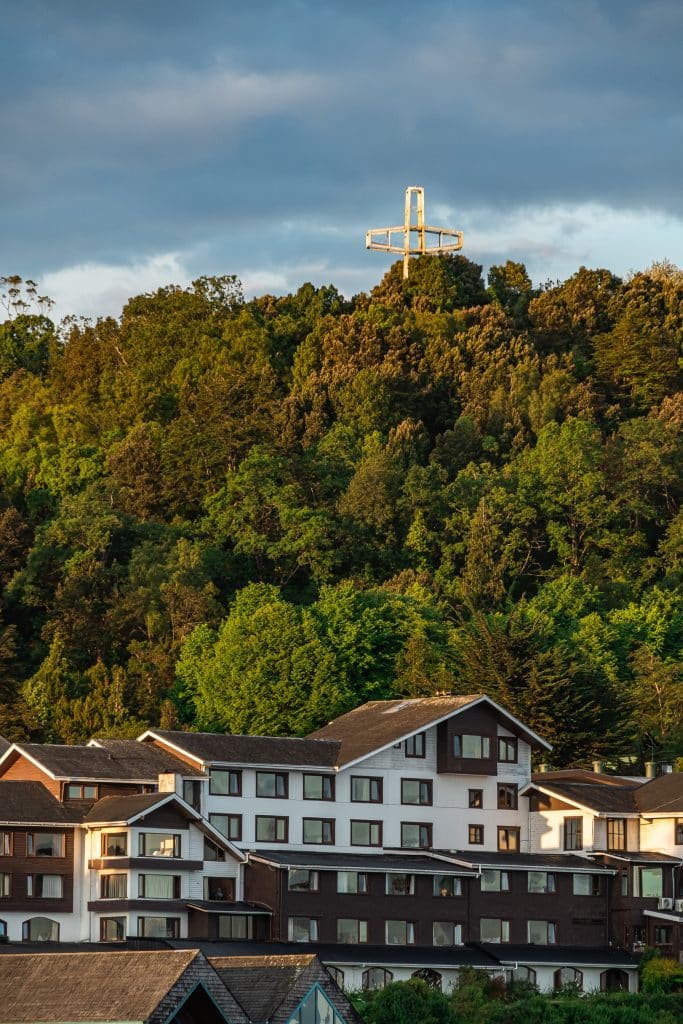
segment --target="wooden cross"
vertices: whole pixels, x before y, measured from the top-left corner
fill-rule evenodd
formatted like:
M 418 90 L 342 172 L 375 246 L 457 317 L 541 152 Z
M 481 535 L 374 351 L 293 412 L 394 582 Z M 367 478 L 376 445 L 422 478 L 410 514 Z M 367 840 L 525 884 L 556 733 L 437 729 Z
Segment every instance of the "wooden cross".
M 403 254 L 403 278 L 407 279 L 409 275 L 409 259 L 411 255 L 436 254 L 458 251 L 463 245 L 463 231 L 427 226 L 424 222 L 424 188 L 420 186 L 409 186 L 405 193 L 405 220 L 403 225 L 371 229 L 366 232 L 366 248 L 386 252 Z M 403 242 L 400 246 L 392 241 L 393 234 L 403 234 Z M 428 236 L 438 236 L 438 240 L 429 245 Z M 444 241 L 444 239 L 453 239 L 453 241 Z

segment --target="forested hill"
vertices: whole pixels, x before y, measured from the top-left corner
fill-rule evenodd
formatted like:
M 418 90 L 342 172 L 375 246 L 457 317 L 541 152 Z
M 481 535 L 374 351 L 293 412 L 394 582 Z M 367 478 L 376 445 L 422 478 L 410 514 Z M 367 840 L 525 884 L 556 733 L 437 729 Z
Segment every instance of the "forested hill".
M 606 270 L 580 270 L 567 281 L 534 290 L 522 265 L 509 262 L 482 279 L 480 266 L 459 257 L 417 259 L 405 284 L 397 263 L 373 291 L 347 301 L 332 287 L 302 286 L 295 295 L 244 300 L 236 278 L 202 278 L 186 291 L 173 286 L 129 300 L 119 319 L 52 325 L 30 283 L 4 278 L 7 319 L 0 328 L 0 734 L 74 743 L 96 734 L 135 735 L 147 724 L 240 732 L 305 733 L 364 700 L 445 691 L 490 693 L 555 744 L 555 765 L 623 754 L 668 759 L 683 754 L 683 472 L 683 273 L 666 263 L 622 281 Z

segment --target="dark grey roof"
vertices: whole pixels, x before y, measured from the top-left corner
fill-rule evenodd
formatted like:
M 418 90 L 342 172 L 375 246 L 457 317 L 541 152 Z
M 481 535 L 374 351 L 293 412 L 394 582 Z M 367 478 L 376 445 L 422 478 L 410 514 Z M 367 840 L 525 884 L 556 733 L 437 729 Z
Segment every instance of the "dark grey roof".
M 2 736 L 0 736 L 0 756 L 10 747 L 11 743 L 6 739 Z
M 185 940 L 166 940 L 174 948 L 200 948 L 208 956 L 294 955 L 315 954 L 324 964 L 362 964 L 368 966 L 414 965 L 418 967 L 457 967 L 467 965 L 478 967 L 497 967 L 498 960 L 480 947 L 473 946 L 451 947 L 389 946 L 319 944 L 300 943 L 208 942 Z
M 251 1022 L 267 1022 L 288 997 L 298 979 L 316 960 L 315 954 L 245 956 L 211 956 L 209 961 L 220 978 L 245 1011 Z
M 588 858 L 569 854 L 553 854 L 549 853 L 529 854 L 520 854 L 483 851 L 479 852 L 465 851 L 440 851 L 460 864 L 475 867 L 505 868 L 511 870 L 544 870 L 589 871 L 595 873 L 601 873 L 601 867 Z
M 356 870 L 370 872 L 398 872 L 440 874 L 450 873 L 469 874 L 460 865 L 435 857 L 430 857 L 423 854 L 401 854 L 395 853 L 367 854 L 273 850 L 249 850 L 249 859 L 260 859 L 285 867 L 303 867 L 322 870 Z
M 213 733 L 198 733 L 164 730 L 150 730 L 145 736 L 158 738 L 161 742 L 171 745 L 204 762 L 211 763 L 245 765 L 255 764 L 312 767 L 332 769 L 336 766 L 340 743 L 303 738 L 237 735 Z M 153 744 L 147 741 L 139 745 L 148 748 Z
M 534 776 L 533 784 L 546 790 L 559 798 L 575 802 L 594 811 L 619 814 L 638 813 L 635 796 L 638 784 L 633 782 L 629 785 L 615 785 L 598 782 L 569 781 L 549 779 L 547 775 Z
M 637 957 L 615 948 L 517 944 L 498 944 L 482 943 L 480 948 L 503 964 L 519 963 L 525 965 L 541 964 L 561 967 L 565 966 L 636 967 L 639 961 Z
M 77 824 L 82 820 L 82 814 L 78 809 L 64 806 L 40 783 L 35 781 L 0 780 L 0 813 L 3 823 L 60 824 Z
M 602 773 L 580 768 L 568 768 L 554 771 L 537 772 L 532 774 L 532 781 L 538 783 L 557 781 L 571 783 L 581 783 L 606 786 L 616 788 L 623 788 L 632 789 L 642 784 L 643 779 Z
M 190 777 L 203 776 L 198 769 L 159 749 L 133 740 L 96 741 L 106 745 L 102 746 L 83 745 L 77 746 L 24 743 L 16 745 L 17 751 L 28 755 L 56 778 L 74 780 L 133 781 L 155 783 L 162 772 L 171 771 Z
M 153 793 L 151 794 L 136 794 L 128 796 L 115 796 L 105 797 L 96 802 L 85 815 L 83 821 L 88 824 L 127 821 L 145 811 L 153 808 L 175 794 L 163 793 Z
M 640 812 L 683 814 L 683 772 L 663 774 L 639 787 L 635 795 L 636 806 Z
M 675 864 L 680 864 L 683 858 L 652 851 L 605 851 L 595 851 L 593 856 L 598 856 L 610 859 L 635 863 Z

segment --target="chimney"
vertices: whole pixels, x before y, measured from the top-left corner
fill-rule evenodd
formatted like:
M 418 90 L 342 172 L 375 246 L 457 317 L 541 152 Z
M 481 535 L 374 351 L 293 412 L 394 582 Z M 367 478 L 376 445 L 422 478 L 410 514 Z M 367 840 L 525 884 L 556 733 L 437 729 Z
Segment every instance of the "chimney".
M 647 779 L 654 779 L 656 776 L 656 763 L 653 761 L 646 761 L 645 764 L 645 775 Z
M 549 771 L 549 767 L 547 763 L 543 762 L 538 765 L 538 769 L 537 769 L 539 773 L 546 773 Z
M 169 770 L 158 773 L 158 793 L 179 793 L 181 790 L 181 777 L 174 771 Z
M 592 763 L 592 769 L 594 773 L 598 774 L 602 774 L 604 770 L 604 763 L 599 760 L 594 760 Z

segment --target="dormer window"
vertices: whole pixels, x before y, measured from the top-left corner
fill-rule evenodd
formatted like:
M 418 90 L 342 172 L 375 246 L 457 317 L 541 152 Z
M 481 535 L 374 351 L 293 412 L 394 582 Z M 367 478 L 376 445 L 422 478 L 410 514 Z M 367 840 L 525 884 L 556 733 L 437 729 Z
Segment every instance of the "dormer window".
M 486 736 L 467 734 L 457 735 L 453 737 L 453 753 L 455 757 L 467 759 L 488 759 L 490 756 L 490 738 Z
M 94 801 L 98 799 L 98 786 L 91 784 L 72 784 L 65 785 L 64 796 L 64 800 L 85 801 Z

